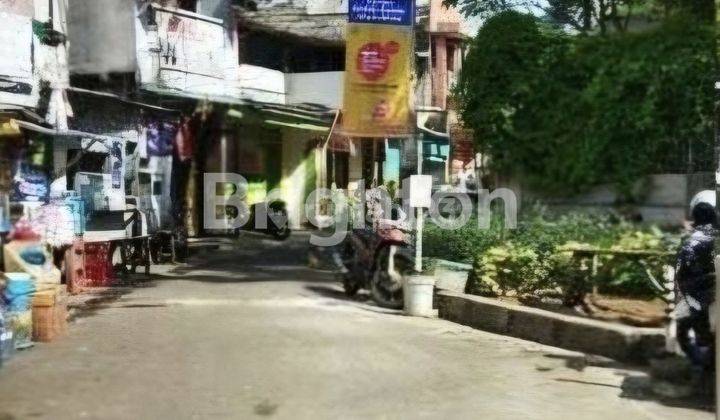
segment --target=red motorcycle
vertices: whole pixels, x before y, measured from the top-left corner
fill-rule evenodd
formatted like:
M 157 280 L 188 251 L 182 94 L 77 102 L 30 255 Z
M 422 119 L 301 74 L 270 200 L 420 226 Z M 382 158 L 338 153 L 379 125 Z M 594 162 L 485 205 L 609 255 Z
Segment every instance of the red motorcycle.
M 361 289 L 369 290 L 372 297 L 379 306 L 394 309 L 399 309 L 403 307 L 403 291 L 404 277 L 410 273 L 414 267 L 412 250 L 407 241 L 405 232 L 397 228 L 374 229 L 370 228 L 353 230 L 342 245 L 340 251 L 334 253 L 335 262 L 339 267 L 341 277 L 345 292 L 349 296 L 354 296 Z

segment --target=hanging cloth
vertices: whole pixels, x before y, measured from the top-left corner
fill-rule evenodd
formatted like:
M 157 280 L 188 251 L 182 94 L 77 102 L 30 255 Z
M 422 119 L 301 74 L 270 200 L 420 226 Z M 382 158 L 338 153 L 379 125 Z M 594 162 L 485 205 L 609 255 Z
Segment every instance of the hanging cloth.
M 175 137 L 175 146 L 174 144 L 175 156 L 182 162 L 187 162 L 192 158 L 194 146 L 194 139 L 193 120 L 189 117 L 185 117 L 180 126 Z

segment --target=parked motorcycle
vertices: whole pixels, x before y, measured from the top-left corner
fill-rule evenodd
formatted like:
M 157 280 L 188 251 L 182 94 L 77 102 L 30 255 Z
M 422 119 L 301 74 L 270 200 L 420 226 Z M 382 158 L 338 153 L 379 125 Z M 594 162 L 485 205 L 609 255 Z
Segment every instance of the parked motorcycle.
M 266 233 L 278 240 L 285 240 L 290 236 L 291 232 L 289 225 L 288 213 L 285 202 L 277 200 L 269 203 L 265 202 L 256 203 L 250 207 L 250 213 L 248 221 L 240 228 L 234 231 L 235 236 L 238 236 L 241 230 L 257 231 Z M 256 221 L 257 215 L 266 214 L 266 227 L 262 228 L 257 227 Z
M 345 293 L 349 296 L 354 296 L 361 289 L 366 289 L 370 291 L 372 297 L 379 306 L 394 309 L 399 309 L 403 307 L 403 291 L 404 277 L 410 273 L 414 266 L 412 252 L 405 240 L 405 234 L 402 230 L 395 228 L 374 230 L 369 228 L 352 231 L 339 250 L 334 253 L 333 257 L 338 266 Z

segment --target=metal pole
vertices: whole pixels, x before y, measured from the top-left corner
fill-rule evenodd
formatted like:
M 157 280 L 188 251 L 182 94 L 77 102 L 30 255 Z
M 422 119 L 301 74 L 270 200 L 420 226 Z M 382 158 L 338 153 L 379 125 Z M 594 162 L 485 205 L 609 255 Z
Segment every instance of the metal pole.
M 716 213 L 720 205 L 720 165 L 720 109 L 717 105 L 720 98 L 720 75 L 715 73 L 715 96 L 716 100 L 714 132 L 715 139 L 716 173 Z M 720 325 L 720 310 L 716 310 L 715 345 L 715 368 L 716 412 L 716 419 L 720 420 L 720 377 L 717 373 L 717 367 L 720 366 L 720 355 L 718 351 L 720 348 L 720 335 L 717 330 Z M 720 299 L 720 287 L 718 287 L 718 277 L 720 275 L 720 241 L 716 237 L 715 246 L 715 272 L 716 278 L 715 285 L 715 303 L 716 309 Z M 720 30 L 720 0 L 715 0 L 715 30 L 717 35 Z M 715 43 L 716 63 L 720 62 L 720 45 L 718 45 L 718 39 L 715 35 Z
M 424 208 L 416 208 L 416 238 L 415 261 L 415 272 L 422 272 L 422 240 L 424 224 Z M 418 175 L 422 175 L 423 169 L 423 134 L 419 133 L 416 140 L 417 154 L 417 169 Z
M 373 138 L 372 158 L 373 162 L 373 172 L 372 187 L 374 188 L 378 186 L 379 182 L 379 171 L 378 156 L 377 143 L 377 139 Z

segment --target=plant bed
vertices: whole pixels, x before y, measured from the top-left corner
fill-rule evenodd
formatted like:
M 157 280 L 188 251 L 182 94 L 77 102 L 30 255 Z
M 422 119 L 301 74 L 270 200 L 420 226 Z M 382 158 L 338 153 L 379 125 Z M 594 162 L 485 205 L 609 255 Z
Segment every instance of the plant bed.
M 638 327 L 657 328 L 663 328 L 667 322 L 668 304 L 660 299 L 646 299 L 622 297 L 596 294 L 586 296 L 581 304 L 570 308 L 557 299 L 543 299 L 532 297 L 515 298 L 511 297 L 501 297 L 493 298 L 503 302 L 541 309 L 560 314 L 580 317 Z
M 614 322 L 601 321 L 577 314 L 560 313 L 523 305 L 518 301 L 483 297 L 441 290 L 438 295 L 439 316 L 444 319 L 494 333 L 506 335 L 566 349 L 604 356 L 623 361 L 643 363 L 662 352 L 665 345 L 665 331 L 661 328 L 651 328 L 635 327 Z

